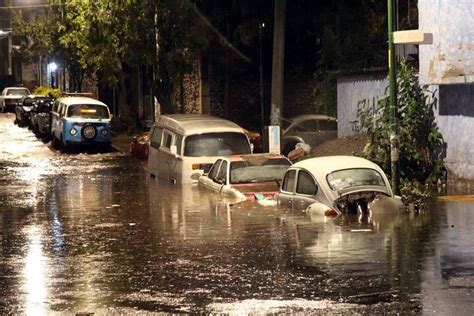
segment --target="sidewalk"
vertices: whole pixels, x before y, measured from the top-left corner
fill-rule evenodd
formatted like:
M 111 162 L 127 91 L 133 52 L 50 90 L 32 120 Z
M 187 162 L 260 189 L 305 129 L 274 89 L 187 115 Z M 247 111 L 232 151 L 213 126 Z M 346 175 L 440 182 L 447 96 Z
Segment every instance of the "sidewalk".
M 129 153 L 129 149 L 130 143 L 133 139 L 133 136 L 128 135 L 124 133 L 112 137 L 112 147 L 116 150 L 123 153 L 127 154 Z

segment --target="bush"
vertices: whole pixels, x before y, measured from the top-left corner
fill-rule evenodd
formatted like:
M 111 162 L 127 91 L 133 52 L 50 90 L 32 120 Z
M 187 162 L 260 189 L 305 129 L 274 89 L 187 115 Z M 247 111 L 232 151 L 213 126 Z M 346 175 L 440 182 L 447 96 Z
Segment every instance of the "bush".
M 413 71 L 406 63 L 401 62 L 397 76 L 398 102 L 398 115 L 400 135 L 400 172 L 402 191 L 407 195 L 417 194 L 415 191 L 426 193 L 431 185 L 439 180 L 440 172 L 443 167 L 444 141 L 435 121 L 434 111 L 437 101 L 432 92 L 428 91 L 426 86 L 419 86 L 418 78 L 413 75 Z M 381 99 L 375 109 L 363 109 L 358 113 L 362 128 L 368 133 L 369 141 L 364 150 L 364 156 L 380 165 L 389 176 L 391 171 L 390 154 L 391 114 L 388 94 L 385 98 Z
M 38 95 L 46 95 L 46 96 L 50 95 L 52 98 L 57 99 L 61 94 L 61 90 L 55 88 L 43 86 L 39 86 L 34 89 L 33 94 Z

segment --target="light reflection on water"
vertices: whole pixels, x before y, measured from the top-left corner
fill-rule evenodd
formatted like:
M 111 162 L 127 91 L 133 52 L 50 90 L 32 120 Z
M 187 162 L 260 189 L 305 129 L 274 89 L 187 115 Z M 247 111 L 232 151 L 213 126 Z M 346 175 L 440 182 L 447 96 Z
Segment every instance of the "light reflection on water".
M 36 226 L 32 226 L 26 229 L 26 240 L 28 249 L 24 260 L 25 263 L 23 271 L 24 287 L 24 292 L 26 296 L 25 311 L 27 315 L 45 315 L 46 311 L 46 300 L 48 296 L 48 286 L 46 278 L 47 266 L 47 258 L 43 255 L 42 234 L 41 229 Z

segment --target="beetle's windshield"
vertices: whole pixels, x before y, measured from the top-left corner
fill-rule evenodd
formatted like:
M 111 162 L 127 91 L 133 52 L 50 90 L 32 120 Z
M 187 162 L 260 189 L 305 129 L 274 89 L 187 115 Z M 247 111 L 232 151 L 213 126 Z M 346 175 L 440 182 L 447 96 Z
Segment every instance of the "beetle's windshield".
M 250 146 L 247 138 L 244 133 L 230 132 L 220 132 L 218 133 L 209 133 L 187 136 L 185 139 L 185 144 L 184 155 L 192 157 L 213 156 L 225 156 L 243 154 L 250 154 Z
M 230 163 L 230 184 L 257 182 L 265 182 L 282 179 L 286 171 L 291 164 L 286 158 L 274 158 L 272 159 L 266 159 L 260 162 L 243 160 L 245 161 L 235 161 Z
M 68 107 L 67 114 L 68 117 L 84 118 L 93 119 L 109 119 L 109 112 L 107 107 L 102 105 L 94 104 L 77 104 L 75 105 L 71 105 Z
M 373 169 L 361 168 L 356 168 L 350 169 L 339 170 L 331 173 L 327 175 L 327 181 L 329 185 L 332 190 L 340 190 L 345 188 L 365 185 L 380 186 L 385 186 L 385 183 L 381 175 L 377 171 Z

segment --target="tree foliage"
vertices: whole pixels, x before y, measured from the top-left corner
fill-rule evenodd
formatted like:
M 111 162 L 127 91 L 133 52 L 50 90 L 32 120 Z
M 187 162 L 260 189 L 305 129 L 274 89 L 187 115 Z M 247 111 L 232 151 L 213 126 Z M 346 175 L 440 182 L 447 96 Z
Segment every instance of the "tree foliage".
M 426 86 L 420 86 L 417 78 L 413 74 L 413 70 L 402 61 L 397 74 L 397 81 L 398 95 L 397 99 L 398 109 L 397 117 L 399 122 L 400 134 L 400 172 L 402 181 L 407 187 L 418 188 L 414 183 L 431 183 L 438 180 L 440 169 L 442 165 L 444 150 L 444 141 L 435 121 L 434 109 L 437 104 L 437 100 L 432 92 L 428 91 Z M 369 142 L 364 151 L 364 155 L 369 159 L 380 165 L 384 171 L 390 174 L 391 167 L 390 156 L 390 137 L 392 130 L 390 105 L 388 95 L 379 101 L 378 106 L 374 109 L 361 109 L 358 113 L 362 129 L 366 131 L 369 137 Z

